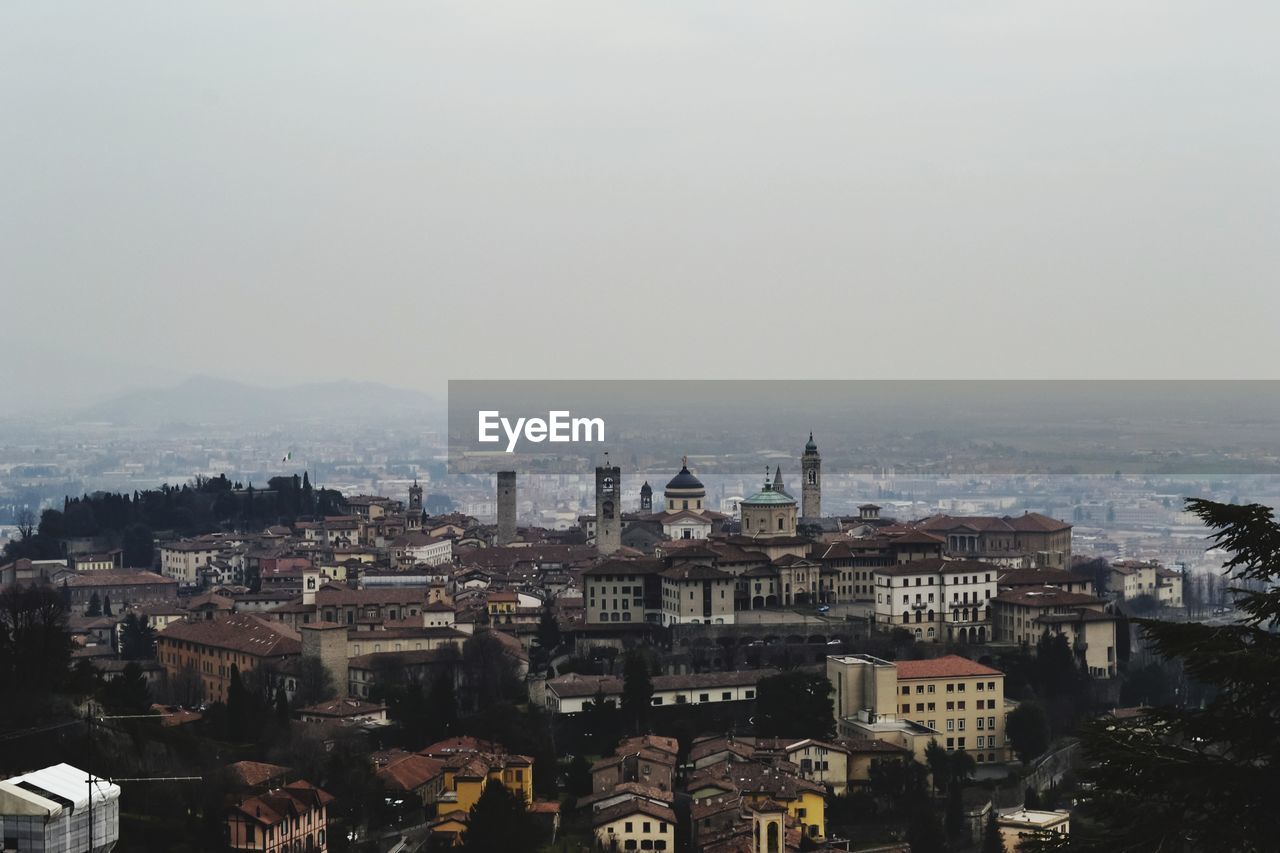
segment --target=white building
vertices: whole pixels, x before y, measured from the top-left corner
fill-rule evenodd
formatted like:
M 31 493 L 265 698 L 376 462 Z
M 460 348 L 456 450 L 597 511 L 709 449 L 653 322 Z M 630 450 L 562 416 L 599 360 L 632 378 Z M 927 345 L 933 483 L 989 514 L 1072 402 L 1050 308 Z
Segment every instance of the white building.
M 6 851 L 15 850 L 19 853 L 108 853 L 115 848 L 119 835 L 119 805 L 120 787 L 96 776 L 91 782 L 87 772 L 65 764 L 60 764 L 0 781 L 0 835 Z
M 924 559 L 875 569 L 873 573 L 875 593 L 875 622 L 883 631 L 898 627 L 912 631 L 917 639 L 925 641 L 941 641 L 986 642 L 992 635 L 988 602 L 997 595 L 997 579 L 1000 568 L 990 563 L 968 560 Z

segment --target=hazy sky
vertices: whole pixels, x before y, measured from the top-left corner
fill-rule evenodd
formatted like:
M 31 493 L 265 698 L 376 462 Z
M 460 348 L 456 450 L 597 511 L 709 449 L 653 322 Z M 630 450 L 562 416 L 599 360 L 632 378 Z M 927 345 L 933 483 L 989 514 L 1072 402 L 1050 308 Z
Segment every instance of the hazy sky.
M 54 381 L 67 396 L 206 373 L 266 383 L 343 377 L 440 390 L 448 377 L 1277 377 L 1278 129 L 1277 3 L 1145 2 L 627 2 L 64 3 L 41 0 L 0 4 L 0 316 L 4 316 L 4 388 Z

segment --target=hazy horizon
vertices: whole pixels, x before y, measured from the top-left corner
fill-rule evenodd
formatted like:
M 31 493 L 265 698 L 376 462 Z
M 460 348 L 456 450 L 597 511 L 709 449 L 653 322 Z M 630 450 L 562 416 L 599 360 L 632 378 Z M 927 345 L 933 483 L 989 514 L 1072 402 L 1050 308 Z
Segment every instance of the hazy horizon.
M 448 378 L 1274 378 L 1280 295 L 1270 284 L 1277 203 L 1275 5 L 1187 3 L 668 4 L 620 7 L 593 3 L 277 4 L 266 6 L 37 3 L 0 8 L 0 153 L 6 172 L 0 204 L 0 266 L 10 359 L 0 376 L 10 407 L 84 403 L 201 374 L 264 385 L 366 379 L 440 394 Z

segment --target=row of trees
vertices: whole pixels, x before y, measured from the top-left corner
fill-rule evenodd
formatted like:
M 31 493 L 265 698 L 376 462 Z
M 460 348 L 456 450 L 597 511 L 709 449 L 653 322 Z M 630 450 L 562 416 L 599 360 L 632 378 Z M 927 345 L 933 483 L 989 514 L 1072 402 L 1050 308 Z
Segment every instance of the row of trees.
M 65 499 L 61 510 L 45 509 L 37 522 L 28 511 L 19 515 L 18 536 L 5 545 L 5 561 L 19 558 L 44 559 L 62 557 L 64 540 L 71 538 L 98 537 L 123 550 L 123 563 L 130 568 L 152 566 L 154 550 L 154 531 L 165 531 L 182 537 L 226 529 L 249 530 L 276 523 L 288 523 L 300 517 L 316 517 L 346 513 L 345 498 L 336 490 L 313 487 L 307 474 L 271 478 L 265 490 L 231 481 L 224 475 L 214 478 L 198 477 L 186 484 L 124 494 L 101 492 Z

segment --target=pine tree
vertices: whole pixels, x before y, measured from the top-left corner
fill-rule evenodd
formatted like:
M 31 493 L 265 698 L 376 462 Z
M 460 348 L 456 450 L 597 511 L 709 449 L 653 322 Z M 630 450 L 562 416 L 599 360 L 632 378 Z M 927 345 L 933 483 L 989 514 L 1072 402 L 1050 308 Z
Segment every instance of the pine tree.
M 85 615 L 91 617 L 96 617 L 102 615 L 102 610 L 101 599 L 96 591 L 91 594 L 88 607 L 86 611 Z
M 539 842 L 538 833 L 521 799 L 496 780 L 489 780 L 480 797 L 470 811 L 467 828 L 464 832 L 462 848 L 465 853 L 522 853 L 536 850 Z
M 111 600 L 108 594 L 104 599 L 102 609 L 102 615 L 110 617 L 114 615 L 112 611 Z
M 537 640 L 539 648 L 549 663 L 550 657 L 561 643 L 561 632 L 551 604 L 548 602 L 544 605 L 537 629 Z
M 622 699 L 622 710 L 625 722 L 633 734 L 647 733 L 649 715 L 654 689 L 647 662 L 642 652 L 634 650 L 627 655 L 624 667 L 624 681 Z
M 287 693 L 283 685 L 277 688 L 275 702 L 275 710 L 277 721 L 281 726 L 286 727 L 290 724 L 292 718 Z
M 1187 675 L 1210 689 L 1212 698 L 1191 707 L 1156 707 L 1137 719 L 1103 719 L 1088 725 L 1082 739 L 1091 764 L 1083 777 L 1094 786 L 1082 810 L 1100 827 L 1095 837 L 1072 831 L 1071 849 L 1175 853 L 1210 850 L 1272 851 L 1280 834 L 1280 811 L 1273 803 L 1280 757 L 1280 738 L 1276 736 L 1275 710 L 1280 707 L 1280 635 L 1272 631 L 1280 617 L 1280 529 L 1270 508 L 1258 504 L 1235 506 L 1191 498 L 1186 504 L 1214 531 L 1213 540 L 1232 556 L 1224 566 L 1227 577 L 1254 590 L 1240 593 L 1239 604 L 1245 616 L 1231 626 L 1135 620 L 1156 652 L 1168 659 L 1180 659 Z

